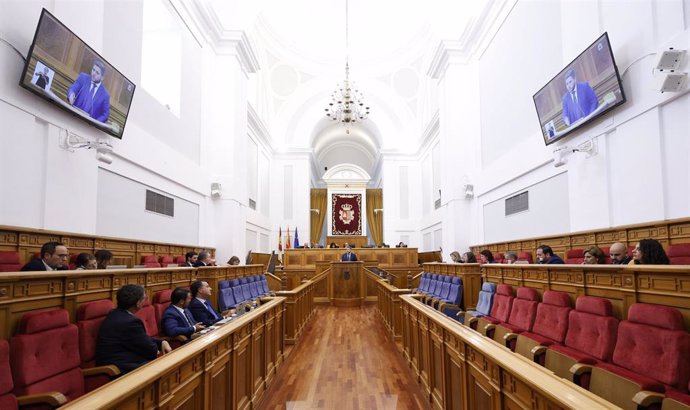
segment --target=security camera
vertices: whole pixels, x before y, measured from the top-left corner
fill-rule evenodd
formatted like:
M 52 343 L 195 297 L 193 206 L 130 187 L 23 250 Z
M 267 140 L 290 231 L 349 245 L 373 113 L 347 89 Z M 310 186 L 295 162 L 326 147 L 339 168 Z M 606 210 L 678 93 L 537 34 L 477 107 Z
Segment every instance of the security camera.
M 559 167 L 564 165 L 567 163 L 567 159 L 566 154 L 568 151 L 568 147 L 563 147 L 565 148 L 560 148 L 553 151 L 553 157 L 554 165 L 555 167 Z
M 113 162 L 113 158 L 110 154 L 106 153 L 99 152 L 97 155 L 97 160 L 106 164 L 110 164 Z

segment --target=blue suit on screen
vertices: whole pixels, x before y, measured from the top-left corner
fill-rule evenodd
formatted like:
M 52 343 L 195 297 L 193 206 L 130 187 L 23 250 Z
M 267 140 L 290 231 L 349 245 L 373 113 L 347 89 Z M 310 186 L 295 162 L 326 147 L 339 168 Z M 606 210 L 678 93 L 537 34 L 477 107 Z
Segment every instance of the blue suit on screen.
M 71 93 L 75 93 L 75 100 L 73 106 L 77 107 L 89 114 L 93 118 L 104 123 L 108 120 L 110 112 L 110 95 L 102 82 L 92 97 L 92 85 L 91 76 L 86 73 L 80 73 L 77 79 L 67 91 L 68 97 Z
M 576 96 L 567 91 L 562 98 L 563 113 L 562 116 L 565 123 L 569 125 L 581 118 L 585 117 L 594 111 L 598 106 L 598 102 L 596 94 L 589 84 L 585 82 L 585 83 L 576 83 Z

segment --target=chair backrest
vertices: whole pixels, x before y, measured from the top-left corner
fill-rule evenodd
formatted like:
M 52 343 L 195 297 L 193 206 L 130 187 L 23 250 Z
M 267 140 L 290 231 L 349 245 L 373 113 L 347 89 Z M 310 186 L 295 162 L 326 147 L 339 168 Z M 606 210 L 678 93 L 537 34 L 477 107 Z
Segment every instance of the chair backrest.
M 172 262 L 178 264 L 178 266 L 182 266 L 185 265 L 186 261 L 184 256 L 175 256 Z
M 162 267 L 160 263 L 156 262 L 148 262 L 143 264 L 145 268 L 158 268 Z
M 221 311 L 225 311 L 230 309 L 236 305 L 233 289 L 228 287 L 229 288 L 224 288 L 220 290 L 218 298 L 218 303 Z
M 14 410 L 18 408 L 16 398 L 12 393 L 14 386 L 10 367 L 9 354 L 9 345 L 7 341 L 3 339 L 0 339 L 0 409 Z
M 492 307 L 493 301 L 494 296 L 496 292 L 496 284 L 489 282 L 485 282 L 482 284 L 482 288 L 479 293 L 478 302 L 476 307 L 476 311 L 481 313 L 485 315 L 489 315 Z
M 138 317 L 143 321 L 145 328 L 147 334 L 152 337 L 157 337 L 160 332 L 158 322 L 156 319 L 156 315 L 154 307 L 150 303 L 147 297 L 144 302 L 144 306 L 135 314 Z
M 81 304 L 77 310 L 76 319 L 76 324 L 79 331 L 79 349 L 82 368 L 94 367 L 97 340 L 101 325 L 103 321 L 109 312 L 114 309 L 113 301 L 106 299 Z
M 173 257 L 168 255 L 162 255 L 164 256 L 160 256 L 158 262 L 164 267 L 175 262 L 173 262 Z
M 19 253 L 15 251 L 0 251 L 0 272 L 17 272 L 21 269 L 22 265 L 20 262 Z
M 607 264 L 611 264 L 610 249 L 610 247 L 600 247 L 605 256 L 605 263 Z
M 167 289 L 156 292 L 153 296 L 153 308 L 155 315 L 155 320 L 159 327 L 162 325 L 162 317 L 165 311 L 171 302 L 172 289 Z
M 230 281 L 230 282 L 233 293 L 234 299 L 237 304 L 241 303 L 241 302 L 245 301 L 245 299 L 239 279 L 234 279 Z
M 252 298 L 255 298 L 259 296 L 262 292 L 260 292 L 259 288 L 259 284 L 255 277 L 253 276 L 248 277 L 249 283 L 250 294 Z
M 498 284 L 496 294 L 495 293 L 490 315 L 490 316 L 502 322 L 506 322 L 508 319 L 511 311 L 513 300 L 514 299 L 511 285 L 503 284 Z
M 690 265 L 690 244 L 672 244 L 668 246 L 666 252 L 671 264 L 676 265 Z
M 531 331 L 535 319 L 538 302 L 538 293 L 534 288 L 520 287 L 517 290 L 517 295 L 513 302 L 508 322 L 524 330 Z
M 458 277 L 453 277 L 451 282 L 449 294 L 447 300 L 451 303 L 457 306 L 462 306 L 463 284 L 462 279 Z
M 71 401 L 84 394 L 84 381 L 80 367 L 78 327 L 70 323 L 68 312 L 62 309 L 29 312 L 23 315 L 19 324 L 18 333 L 10 340 L 10 360 L 13 377 L 15 395 L 25 395 L 41 393 L 48 391 L 59 391 Z
M 568 264 L 579 264 L 583 263 L 584 259 L 584 250 L 580 248 L 574 248 L 576 249 L 571 249 L 567 251 L 566 252 L 566 256 L 565 263 Z
M 618 320 L 612 316 L 612 305 L 608 299 L 590 296 L 580 296 L 576 301 L 576 308 L 569 313 L 567 334 L 565 340 L 565 345 L 572 348 L 588 354 L 601 361 L 610 361 L 616 339 L 618 327 Z
M 628 319 L 620 322 L 618 329 L 618 335 L 613 356 L 613 363 L 637 373 L 646 375 L 676 389 L 685 389 L 690 378 L 690 334 L 686 331 L 681 313 L 676 309 L 672 307 L 640 303 L 635 303 L 630 306 L 628 313 Z
M 437 288 L 437 292 L 435 293 L 439 296 L 438 297 L 445 300 L 448 296 L 450 291 L 450 287 L 452 279 L 452 277 L 448 276 L 443 276 L 440 288 Z
M 156 256 L 154 255 L 145 255 L 141 256 L 141 264 L 152 263 L 158 263 L 158 260 Z
M 497 252 L 493 253 L 495 263 L 504 263 L 505 257 L 504 259 L 504 254 L 500 252 Z
M 531 264 L 532 263 L 533 263 L 532 252 L 520 251 L 517 256 L 517 261 L 525 261 Z
M 428 286 L 428 273 L 424 272 L 423 272 L 420 278 L 420 282 L 419 285 L 417 289 L 419 290 L 426 291 L 425 286 Z
M 435 294 L 437 287 L 441 288 L 440 287 L 442 283 L 442 280 L 440 279 L 440 275 L 436 274 L 432 274 L 432 275 L 428 292 L 430 294 Z
M 570 303 L 570 299 L 567 293 L 555 291 L 545 291 L 543 295 L 543 302 L 538 305 L 535 320 L 532 331 L 534 333 L 546 337 L 559 343 L 564 342 L 568 327 L 568 317 L 571 310 Z
M 260 277 L 261 288 L 262 288 L 264 294 L 269 294 L 271 291 L 269 287 L 268 288 L 267 280 L 266 276 L 262 274 Z
M 230 288 L 230 281 L 226 280 L 223 280 L 218 282 L 218 287 L 219 291 L 226 288 Z

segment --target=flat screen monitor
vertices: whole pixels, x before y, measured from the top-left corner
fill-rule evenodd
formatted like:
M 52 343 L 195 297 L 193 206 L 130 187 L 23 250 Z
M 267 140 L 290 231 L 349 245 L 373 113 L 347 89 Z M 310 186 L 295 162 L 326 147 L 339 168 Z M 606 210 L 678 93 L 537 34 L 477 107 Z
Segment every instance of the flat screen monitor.
M 608 34 L 604 33 L 533 96 L 545 144 L 548 145 L 559 140 L 589 122 L 624 103 L 626 99 L 609 41 Z
M 91 125 L 121 140 L 135 89 L 135 85 L 84 42 L 49 12 L 43 8 L 39 21 L 20 81 L 20 85 L 35 94 L 47 100 Z

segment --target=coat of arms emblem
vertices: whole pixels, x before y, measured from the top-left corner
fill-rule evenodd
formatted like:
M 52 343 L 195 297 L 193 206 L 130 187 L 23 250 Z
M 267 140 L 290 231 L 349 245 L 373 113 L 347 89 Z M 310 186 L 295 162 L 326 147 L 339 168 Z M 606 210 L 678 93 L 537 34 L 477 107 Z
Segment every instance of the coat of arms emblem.
M 353 208 L 351 204 L 343 204 L 342 206 L 341 204 L 341 208 L 339 211 L 339 219 L 345 224 L 349 224 L 353 221 L 354 217 L 354 212 L 352 208 Z

